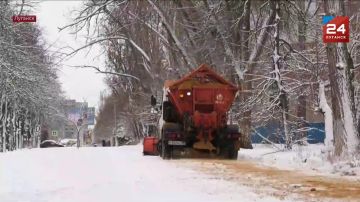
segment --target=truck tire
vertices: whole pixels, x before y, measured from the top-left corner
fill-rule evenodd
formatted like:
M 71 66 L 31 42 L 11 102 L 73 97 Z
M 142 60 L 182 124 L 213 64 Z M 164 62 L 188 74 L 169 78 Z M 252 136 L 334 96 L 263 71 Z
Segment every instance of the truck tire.
M 230 142 L 225 145 L 227 146 L 225 146 L 221 149 L 220 154 L 223 158 L 233 160 L 237 160 L 238 156 L 238 150 L 237 150 L 234 142 Z
M 235 143 L 232 143 L 228 148 L 228 159 L 237 160 L 238 156 L 238 151 L 235 145 Z
M 171 159 L 172 157 L 172 153 L 173 147 L 167 144 L 165 134 L 167 132 L 178 132 L 182 130 L 182 126 L 180 124 L 171 122 L 165 122 L 163 125 L 161 137 L 161 157 L 164 159 Z
M 240 142 L 240 148 L 249 149 L 253 149 L 250 137 L 247 135 L 245 135 L 241 133 L 240 140 L 239 138 Z M 239 127 L 240 126 L 232 124 L 234 125 L 228 125 L 226 129 L 227 134 L 232 133 L 239 132 Z
M 161 156 L 164 160 L 166 159 L 170 159 L 171 157 L 171 148 L 170 146 L 166 144 L 164 139 L 162 139 L 161 148 Z
M 157 145 L 157 150 L 159 154 L 160 157 L 162 157 L 162 139 L 160 139 Z

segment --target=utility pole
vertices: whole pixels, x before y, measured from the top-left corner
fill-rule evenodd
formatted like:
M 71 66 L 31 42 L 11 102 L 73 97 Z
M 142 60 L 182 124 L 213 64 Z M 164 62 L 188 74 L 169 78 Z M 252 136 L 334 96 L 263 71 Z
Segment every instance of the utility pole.
M 83 123 L 81 118 L 79 119 L 78 120 L 76 125 L 77 135 L 77 148 L 81 147 L 80 146 L 80 134 L 82 123 Z
M 113 103 L 114 111 L 114 127 L 113 134 L 113 138 L 115 142 L 115 146 L 117 146 L 117 139 L 116 135 L 117 123 L 116 108 L 116 102 L 115 98 Z
M 116 133 L 117 120 L 116 113 L 116 105 L 114 101 L 114 136 Z
M 82 104 L 81 102 L 80 115 L 81 117 L 78 119 L 76 124 L 75 124 L 77 135 L 77 148 L 84 144 L 84 131 L 81 129 L 84 129 L 84 126 L 87 126 L 87 103 L 86 106 L 84 101 Z

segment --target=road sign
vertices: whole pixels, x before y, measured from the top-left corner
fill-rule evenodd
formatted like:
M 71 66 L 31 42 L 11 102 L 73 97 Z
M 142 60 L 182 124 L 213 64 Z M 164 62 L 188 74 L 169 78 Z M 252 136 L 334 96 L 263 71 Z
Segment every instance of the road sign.
M 38 125 L 37 127 L 36 125 L 35 132 L 40 132 L 41 127 Z
M 58 131 L 54 130 L 52 132 L 52 136 L 53 136 L 57 137 L 58 135 Z

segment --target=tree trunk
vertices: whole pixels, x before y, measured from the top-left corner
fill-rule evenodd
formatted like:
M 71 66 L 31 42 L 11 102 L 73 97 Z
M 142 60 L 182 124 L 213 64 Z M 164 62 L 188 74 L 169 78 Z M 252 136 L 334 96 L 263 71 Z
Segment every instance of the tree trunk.
M 248 62 L 250 58 L 250 52 L 249 48 L 250 40 L 250 16 L 251 2 L 249 1 L 248 0 L 244 6 L 244 11 L 245 11 L 241 29 L 241 45 L 242 43 L 241 50 L 241 57 L 243 61 L 247 61 Z M 250 138 L 251 131 L 251 127 L 252 123 L 251 120 L 251 116 L 252 112 L 250 107 L 247 107 L 244 112 L 242 116 L 242 119 L 240 123 L 240 127 L 243 133 L 246 137 L 245 139 L 248 141 L 247 146 L 251 148 L 251 136 Z M 250 93 L 252 90 L 253 68 L 249 68 L 248 70 L 247 68 L 247 74 L 245 74 L 244 79 L 240 84 L 243 91 L 244 89 L 244 93 L 240 94 L 242 95 L 242 102 L 245 103 L 247 102 L 251 95 Z
M 354 85 L 353 87 L 354 76 L 353 72 L 354 68 L 353 61 L 348 51 L 346 43 L 337 43 L 337 56 L 339 67 L 338 74 L 341 75 L 339 85 L 340 83 L 341 97 L 342 109 L 342 113 L 346 138 L 346 142 L 348 151 L 350 155 L 358 152 L 359 142 L 359 131 L 357 131 L 356 122 L 354 95 Z
M 332 111 L 330 107 L 327 102 L 325 92 L 324 82 L 320 82 L 319 85 L 319 106 L 324 115 L 325 129 L 325 134 L 326 134 L 325 138 L 324 143 L 328 151 L 332 151 L 333 149 L 334 144 L 333 139 L 333 117 Z
M 274 79 L 276 83 L 279 90 L 279 105 L 281 109 L 282 120 L 284 131 L 285 140 L 286 148 L 291 149 L 292 147 L 292 138 L 289 130 L 288 121 L 288 98 L 287 93 L 284 88 L 280 70 L 281 70 L 281 66 L 280 62 L 281 58 L 280 53 L 280 35 L 279 37 L 280 31 L 280 5 L 279 1 L 275 1 L 277 2 L 271 2 L 271 9 L 276 11 L 275 26 L 275 35 L 274 33 L 275 40 L 275 44 L 273 54 L 273 64 L 274 68 L 273 72 Z
M 40 121 L 40 115 L 37 111 L 35 114 L 35 129 L 34 136 L 31 138 L 33 138 L 32 147 L 39 147 L 38 143 L 39 141 L 41 128 Z
M 4 115 L 3 113 L 2 128 L 2 152 L 6 152 L 7 140 L 6 141 L 7 137 L 7 127 L 8 111 L 8 101 L 6 95 L 3 100 L 3 104 L 5 108 Z
M 298 127 L 298 138 L 305 141 L 302 141 L 299 143 L 306 144 L 306 142 L 305 137 L 307 136 L 307 132 L 302 129 L 306 127 L 306 102 L 305 87 L 301 87 L 300 89 L 300 93 L 297 100 L 297 117 L 300 119 Z M 305 39 L 306 27 L 305 22 L 303 18 L 305 16 L 301 16 L 301 13 L 298 13 L 298 31 L 299 51 L 301 52 L 305 50 L 305 43 L 306 37 Z M 305 2 L 303 1 L 297 1 L 300 10 L 303 11 L 305 10 Z
M 19 147 L 19 142 L 20 134 L 21 128 L 20 130 L 21 124 L 20 119 L 17 119 L 17 128 L 15 132 L 15 146 L 17 150 Z
M 347 49 L 347 45 L 344 43 L 338 43 L 337 45 L 333 43 L 328 43 L 326 47 L 327 56 L 328 60 L 329 76 L 331 87 L 331 97 L 333 116 L 333 130 L 335 149 L 335 156 L 348 155 L 352 155 L 357 152 L 357 148 L 359 145 L 359 140 L 358 131 L 356 130 L 354 96 L 354 89 L 352 85 L 353 78 L 353 74 L 352 70 L 354 69 L 352 59 Z M 345 11 L 344 2 L 337 0 L 332 1 L 324 0 L 324 10 L 327 15 L 344 15 Z M 330 10 L 336 13 L 329 13 Z
M 11 141 L 10 146 L 11 150 L 17 149 L 16 148 L 15 144 L 16 142 L 16 132 L 17 128 L 16 124 L 17 112 L 16 114 L 17 108 L 17 103 L 18 102 L 14 101 L 13 109 L 12 126 Z
M 245 101 L 251 96 L 252 84 L 252 72 L 256 65 L 255 60 L 256 62 L 264 49 L 264 45 L 268 39 L 270 35 L 268 34 L 271 28 L 271 26 L 274 22 L 275 18 L 275 13 L 276 13 L 275 9 L 271 9 L 270 14 L 264 21 L 262 25 L 262 28 L 256 40 L 255 48 L 252 48 L 251 54 L 245 50 L 249 51 L 249 43 L 245 43 L 245 46 L 243 51 L 242 56 L 246 62 L 244 70 L 248 73 L 243 78 L 239 75 L 238 75 L 242 84 L 242 90 L 246 90 L 249 92 L 243 91 L 242 94 L 243 97 L 242 100 Z M 240 124 L 242 127 L 245 135 L 250 135 L 251 121 L 251 107 L 249 110 L 245 110 L 243 122 Z M 246 34 L 246 30 L 250 30 L 250 26 L 249 19 L 247 19 L 249 14 L 247 13 L 251 8 L 250 1 L 248 1 L 248 5 L 245 5 L 245 11 L 244 20 L 246 21 L 245 26 L 249 22 L 249 27 L 245 27 L 244 34 L 242 41 L 247 40 L 251 33 Z M 274 5 L 274 1 L 270 1 L 270 5 Z M 248 35 L 248 37 L 245 36 Z
M 135 139 L 138 140 L 140 139 L 140 131 L 138 126 L 138 122 L 134 119 L 132 120 L 132 124 L 134 136 Z
M 23 144 L 24 128 L 24 123 L 25 125 L 24 120 L 24 118 L 22 118 L 19 122 L 19 126 L 18 141 L 18 147 L 17 147 L 18 149 L 23 148 Z
M 193 22 L 197 22 L 200 19 L 198 14 L 198 10 L 195 9 L 194 2 L 190 1 L 176 1 L 174 2 L 178 7 L 182 8 L 179 11 L 182 15 L 185 20 L 185 22 L 189 24 L 191 28 L 185 29 L 184 28 L 185 35 L 189 41 L 192 49 L 197 49 L 198 47 L 197 42 L 190 36 L 190 32 L 196 33 L 199 30 Z M 198 61 L 203 61 L 204 59 L 204 54 L 203 56 L 201 52 L 195 52 L 196 56 L 194 57 L 193 57 L 195 62 L 198 63 Z
M 194 62 L 193 57 L 190 56 L 188 52 L 179 39 L 176 34 L 175 30 L 171 25 L 166 18 L 164 14 L 156 4 L 151 0 L 147 0 L 147 1 L 157 13 L 160 17 L 165 27 L 169 34 L 169 35 L 175 43 L 176 46 L 179 50 L 183 57 L 186 64 L 185 68 L 190 69 L 190 70 L 196 66 L 196 62 Z
M 222 42 L 222 45 L 224 49 L 225 53 L 225 54 L 229 59 L 231 62 L 231 64 L 235 70 L 240 79 L 243 80 L 244 78 L 244 72 L 241 68 L 241 66 L 239 58 L 234 52 L 231 46 L 231 44 L 228 40 L 228 37 L 226 37 L 227 33 L 226 31 L 226 27 L 219 19 L 216 13 L 212 15 L 214 17 L 212 18 L 211 18 L 213 22 L 216 26 L 216 29 L 220 36 L 219 36 Z M 211 9 L 211 1 L 207 0 L 208 1 L 204 1 L 204 3 L 206 6 L 208 12 L 212 12 Z
M 2 136 L 3 132 L 4 129 L 3 124 L 5 120 L 5 118 L 3 108 L 5 100 L 5 93 L 3 92 L 1 92 L 0 105 L 0 125 L 1 123 L 0 129 L 1 127 L 0 134 L 0 151 L 4 151 L 2 150 L 3 140 Z
M 334 141 L 335 151 L 335 155 L 339 156 L 342 154 L 345 141 L 343 137 L 344 132 L 344 126 L 341 120 L 340 103 L 340 99 L 339 97 L 340 93 L 339 86 L 336 73 L 336 49 L 335 44 L 327 44 L 326 49 L 328 61 L 329 74 L 329 78 L 331 87 L 331 106 L 333 114 L 333 131 Z

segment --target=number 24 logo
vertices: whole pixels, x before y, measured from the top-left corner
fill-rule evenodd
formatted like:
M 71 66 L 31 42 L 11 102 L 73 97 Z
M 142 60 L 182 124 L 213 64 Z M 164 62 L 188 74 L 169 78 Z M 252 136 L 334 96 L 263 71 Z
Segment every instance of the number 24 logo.
M 345 24 L 341 24 L 336 30 L 336 24 L 326 24 L 327 29 L 326 30 L 326 34 L 336 34 L 336 32 L 342 32 L 340 33 L 345 34 L 346 30 L 345 28 Z

